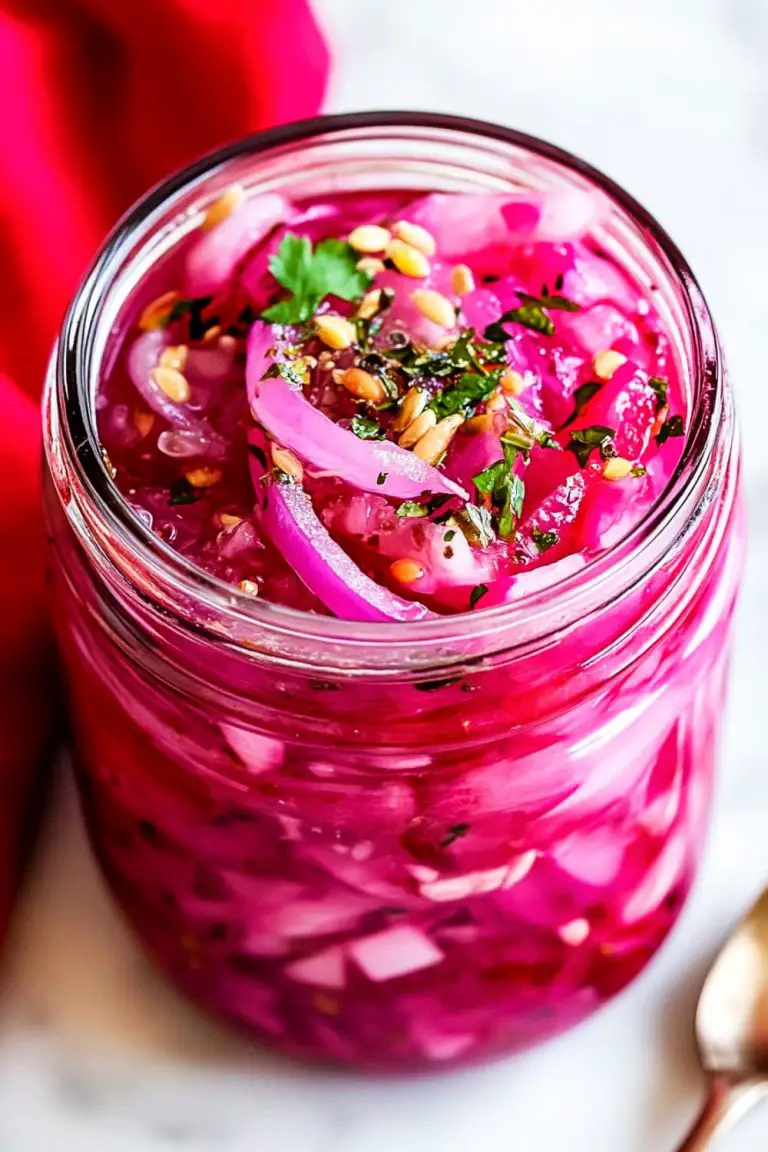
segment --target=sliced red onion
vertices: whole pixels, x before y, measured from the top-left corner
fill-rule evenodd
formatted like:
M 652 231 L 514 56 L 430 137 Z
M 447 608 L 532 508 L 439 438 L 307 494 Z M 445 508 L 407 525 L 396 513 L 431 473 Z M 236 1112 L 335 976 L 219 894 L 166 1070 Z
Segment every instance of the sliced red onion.
M 179 457 L 195 455 L 208 458 L 222 458 L 226 453 L 226 442 L 207 422 L 196 417 L 186 405 L 173 402 L 153 380 L 152 372 L 158 365 L 161 354 L 170 341 L 166 332 L 161 329 L 147 332 L 136 339 L 129 352 L 127 366 L 131 381 L 150 409 L 172 426 L 172 432 L 162 432 L 158 442 L 165 436 L 161 449 L 166 455 Z
M 220 223 L 208 231 L 201 232 L 188 252 L 186 262 L 186 289 L 194 297 L 213 295 L 230 281 L 240 261 L 275 227 L 287 218 L 290 210 L 288 202 L 277 193 L 268 193 L 245 201 Z
M 362 440 L 349 430 L 343 429 L 305 399 L 301 390 L 280 376 L 263 379 L 274 358 L 269 354 L 279 341 L 279 330 L 257 321 L 252 327 L 248 341 L 246 376 L 249 403 L 254 417 L 281 445 L 290 449 L 317 469 L 337 476 L 356 488 L 402 499 L 416 499 L 425 493 L 445 494 L 468 500 L 467 493 L 440 471 L 411 452 L 391 442 Z
M 170 341 L 165 330 L 160 329 L 147 332 L 136 339 L 129 352 L 127 366 L 132 383 L 150 408 L 174 427 L 200 431 L 200 423 L 185 406 L 172 401 L 153 380 L 152 372 L 158 365 L 161 354 Z
M 433 615 L 422 604 L 406 601 L 376 583 L 362 572 L 353 561 L 333 539 L 315 514 L 309 497 L 299 485 L 272 481 L 268 486 L 264 517 L 267 530 L 286 561 L 309 589 L 338 617 L 351 620 L 368 621 L 417 621 Z
M 433 193 L 414 202 L 405 213 L 408 219 L 426 228 L 434 236 L 440 256 L 444 259 L 455 259 L 530 242 L 571 240 L 589 232 L 606 212 L 607 200 L 596 193 L 568 188 L 557 188 L 544 191 L 526 191 L 510 194 L 484 194 L 459 196 L 449 193 Z

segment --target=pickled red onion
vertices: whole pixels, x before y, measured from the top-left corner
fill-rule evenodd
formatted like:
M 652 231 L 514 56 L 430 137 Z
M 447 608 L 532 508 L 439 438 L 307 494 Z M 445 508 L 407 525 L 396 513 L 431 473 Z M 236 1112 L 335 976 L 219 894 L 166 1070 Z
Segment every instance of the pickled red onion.
M 196 297 L 212 295 L 225 286 L 242 259 L 279 224 L 287 218 L 291 207 L 283 197 L 275 193 L 267 193 L 245 201 L 220 223 L 208 231 L 201 232 L 187 254 L 186 265 L 186 288 L 190 296 Z
M 280 376 L 264 379 L 265 374 L 273 360 L 269 352 L 278 342 L 279 329 L 256 321 L 248 337 L 246 375 L 248 398 L 253 416 L 279 444 L 290 449 L 320 471 L 336 475 L 356 488 L 402 499 L 417 499 L 426 493 L 443 494 L 468 499 L 467 493 L 438 469 L 393 442 L 361 440 L 352 432 L 338 425 L 305 399 L 301 390 Z
M 332 538 L 315 514 L 309 497 L 300 485 L 270 481 L 268 485 L 264 520 L 271 537 L 287 562 L 303 582 L 335 615 L 349 620 L 370 621 L 416 621 L 434 615 L 420 603 L 407 601 L 397 596 L 368 577 Z

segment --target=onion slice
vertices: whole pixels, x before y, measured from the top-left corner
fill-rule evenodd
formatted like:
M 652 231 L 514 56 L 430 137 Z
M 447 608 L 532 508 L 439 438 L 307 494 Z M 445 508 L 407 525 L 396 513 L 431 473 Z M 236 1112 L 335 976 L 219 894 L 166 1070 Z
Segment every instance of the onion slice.
M 351 620 L 368 621 L 417 621 L 433 615 L 423 604 L 404 600 L 376 583 L 365 574 L 332 538 L 314 512 L 309 496 L 299 485 L 271 480 L 267 482 L 264 522 L 271 538 L 295 573 L 314 594 L 338 617 Z
M 254 417 L 279 444 L 290 449 L 320 471 L 332 473 L 358 489 L 402 499 L 417 499 L 425 493 L 444 494 L 468 500 L 467 493 L 443 473 L 411 452 L 391 442 L 362 440 L 352 432 L 342 428 L 306 400 L 301 390 L 281 376 L 263 378 L 271 364 L 279 360 L 279 328 L 255 321 L 248 338 L 246 376 L 249 403 Z
M 193 297 L 213 295 L 224 287 L 232 277 L 240 261 L 279 224 L 285 221 L 289 213 L 289 206 L 286 200 L 276 193 L 267 193 L 244 201 L 227 217 L 212 229 L 200 232 L 186 256 L 186 291 Z

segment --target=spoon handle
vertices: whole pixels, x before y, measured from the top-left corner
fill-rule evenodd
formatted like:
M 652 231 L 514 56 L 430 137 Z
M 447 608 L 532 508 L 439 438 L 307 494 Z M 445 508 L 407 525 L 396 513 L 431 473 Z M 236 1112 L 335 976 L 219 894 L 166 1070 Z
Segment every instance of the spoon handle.
M 713 1138 L 727 1129 L 749 1110 L 761 1095 L 761 1086 L 754 1083 L 734 1084 L 721 1077 L 715 1077 L 711 1080 L 707 1098 L 700 1114 L 689 1134 L 680 1145 L 676 1152 L 704 1152 L 711 1147 Z

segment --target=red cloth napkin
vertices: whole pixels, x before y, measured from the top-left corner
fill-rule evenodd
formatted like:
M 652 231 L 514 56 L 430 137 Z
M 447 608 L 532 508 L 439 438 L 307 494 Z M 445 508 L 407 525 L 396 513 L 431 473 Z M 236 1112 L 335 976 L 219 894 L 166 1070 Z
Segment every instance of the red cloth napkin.
M 317 112 L 329 70 L 327 50 L 305 0 L 0 0 L 0 309 L 0 369 L 31 397 L 38 399 L 50 346 L 79 280 L 106 232 L 130 203 L 155 182 L 203 152 L 253 130 Z M 44 675 L 46 645 L 43 600 L 43 556 L 38 483 L 39 422 L 37 410 L 7 378 L 0 377 L 3 470 L 0 485 L 0 930 L 8 895 L 9 862 L 14 856 L 24 787 L 45 746 L 55 695 L 50 679 Z

